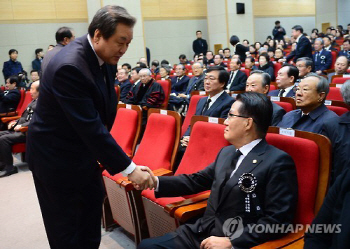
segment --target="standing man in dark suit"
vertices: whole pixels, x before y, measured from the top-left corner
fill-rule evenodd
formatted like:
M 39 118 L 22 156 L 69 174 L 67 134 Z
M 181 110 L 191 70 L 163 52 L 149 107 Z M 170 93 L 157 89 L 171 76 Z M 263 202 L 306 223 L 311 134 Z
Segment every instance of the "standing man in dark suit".
M 41 64 L 41 71 L 42 75 L 43 73 L 51 59 L 65 46 L 67 45 L 75 39 L 75 35 L 73 30 L 71 28 L 65 27 L 61 27 L 56 31 L 55 38 L 57 43 L 55 47 L 47 52 Z
M 117 100 L 114 86 L 115 66 L 126 51 L 133 37 L 133 28 L 136 21 L 123 7 L 109 5 L 98 10 L 89 26 L 88 34 L 77 39 L 64 48 L 51 60 L 43 74 L 36 111 L 28 130 L 27 149 L 27 160 L 32 172 L 46 231 L 51 248 L 79 249 L 88 248 L 95 249 L 99 248 L 101 237 L 101 219 L 104 190 L 99 163 L 112 175 L 121 172 L 133 182 L 138 182 L 143 186 L 153 187 L 154 183 L 145 167 L 136 166 L 122 150 L 109 133 L 115 119 Z
M 245 91 L 248 92 L 255 92 L 267 95 L 269 91 L 271 79 L 268 73 L 264 72 L 260 70 L 253 70 L 247 80 L 246 85 Z M 282 119 L 286 112 L 282 107 L 272 101 L 273 112 L 270 126 L 277 126 L 278 124 Z
M 280 26 L 280 21 L 276 21 L 275 24 L 275 26 L 272 32 L 272 33 L 274 37 L 273 39 L 276 40 L 281 41 L 279 40 L 284 40 L 284 35 L 286 35 L 286 32 L 284 28 Z
M 32 62 L 32 69 L 35 70 L 39 71 L 41 70 L 41 66 L 44 55 L 43 50 L 42 48 L 39 48 L 35 50 L 35 53 L 36 57 Z
M 309 73 L 307 77 L 302 80 L 296 88 L 295 99 L 297 108 L 299 109 L 291 111 L 285 114 L 282 120 L 278 125 L 279 127 L 286 128 L 290 128 L 305 131 L 316 133 L 320 133 L 322 131 L 325 121 L 339 117 L 335 113 L 327 108 L 324 103 L 327 95 L 329 91 L 329 86 L 325 78 L 314 73 Z
M 16 76 L 10 76 L 6 81 L 5 87 L 5 91 L 0 90 L 0 113 L 4 113 L 12 111 L 15 111 L 20 101 L 21 96 L 20 92 L 17 88 L 17 87 L 19 83 L 19 78 Z
M 315 53 L 313 55 L 313 59 L 315 67 L 315 72 L 319 75 L 323 74 L 323 71 L 326 70 L 330 68 L 332 63 L 332 57 L 331 52 L 327 51 L 328 50 L 323 49 L 324 43 L 322 38 L 316 38 L 314 44 Z
M 306 36 L 303 35 L 303 30 L 302 26 L 298 25 L 295 25 L 292 29 L 292 35 L 296 41 L 297 42 L 296 49 L 289 54 L 286 58 L 287 59 L 280 59 L 279 62 L 283 62 L 287 61 L 287 62 L 293 59 L 294 62 L 296 62 L 298 58 L 304 57 L 308 57 L 312 59 L 312 48 L 311 44 L 309 40 Z
M 227 90 L 230 91 L 244 91 L 245 89 L 247 79 L 247 75 L 243 72 L 240 70 L 242 63 L 240 59 L 232 59 L 230 62 L 230 68 L 231 70 L 230 75 L 227 86 Z
M 202 39 L 202 33 L 199 29 L 196 33 L 197 39 L 193 41 L 193 46 L 192 44 L 193 50 L 195 55 L 199 55 L 201 52 L 204 56 L 205 55 L 208 49 L 207 41 L 204 39 Z
M 236 35 L 232 35 L 230 39 L 230 43 L 234 48 L 234 54 L 235 54 L 239 55 L 239 59 L 242 61 L 245 61 L 246 55 L 247 52 L 249 51 L 248 48 L 241 44 L 240 45 L 240 40 Z
M 297 204 L 298 186 L 295 166 L 293 160 L 289 155 L 273 146 L 267 144 L 265 138 L 267 130 L 271 122 L 272 110 L 271 102 L 262 94 L 250 92 L 238 95 L 228 114 L 225 125 L 224 137 L 233 145 L 222 148 L 215 161 L 203 170 L 190 175 L 166 176 L 157 178 L 157 188 L 154 195 L 158 198 L 179 196 L 193 194 L 207 190 L 211 190 L 204 215 L 193 224 L 183 224 L 175 231 L 160 237 L 145 240 L 140 243 L 138 249 L 151 248 L 249 248 L 284 236 L 283 232 L 272 233 L 268 231 L 261 233 L 248 229 L 248 224 L 276 226 L 288 225 L 293 222 Z M 232 228 L 227 230 L 228 225 L 238 225 L 235 234 Z
M 290 97 L 294 97 L 295 96 L 295 92 L 294 90 L 295 86 L 295 82 L 297 81 L 299 77 L 299 73 L 298 69 L 294 66 L 290 64 L 284 64 L 280 70 L 278 72 L 276 80 L 277 85 L 279 89 L 278 90 L 274 90 L 268 93 L 268 96 Z

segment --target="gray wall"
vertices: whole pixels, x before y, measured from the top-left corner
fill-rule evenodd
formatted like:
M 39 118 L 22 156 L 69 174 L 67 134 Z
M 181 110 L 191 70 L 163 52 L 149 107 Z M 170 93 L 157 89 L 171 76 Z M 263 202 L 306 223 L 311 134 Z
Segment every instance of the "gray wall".
M 51 44 L 55 45 L 55 33 L 59 27 L 66 26 L 73 28 L 75 32 L 76 37 L 79 37 L 87 33 L 88 23 L 45 23 L 41 24 L 0 24 L 0 34 L 2 34 L 0 41 L 0 63 L 9 60 L 8 51 L 13 48 L 19 51 L 18 59 L 22 64 L 23 68 L 29 73 L 32 69 L 31 63 L 35 58 L 35 49 L 39 48 L 43 48 L 45 53 L 47 51 L 47 47 Z M 2 85 L 4 80 L 3 75 L 1 72 L 0 85 Z M 2 63 L 1 65 L 1 71 L 2 69 Z
M 263 42 L 265 41 L 267 36 L 270 35 L 272 36 L 272 29 L 273 31 L 275 21 L 278 20 L 281 22 L 281 26 L 285 28 L 287 34 L 286 35 L 290 37 L 291 35 L 291 28 L 295 25 L 301 25 L 306 33 L 310 34 L 312 29 L 315 28 L 315 17 L 261 17 L 256 17 L 254 21 L 255 25 L 255 41 Z
M 338 24 L 343 26 L 344 29 L 347 29 L 347 26 L 350 22 L 350 16 L 349 18 L 350 10 L 350 1 L 348 0 L 338 0 Z
M 195 34 L 197 30 L 201 30 L 203 34 L 203 38 L 208 42 L 207 21 L 206 19 L 200 19 L 198 20 L 180 20 L 148 21 L 144 21 L 144 26 L 145 44 L 150 49 L 151 55 L 151 61 L 155 59 L 160 60 L 165 59 L 169 61 L 172 65 L 178 63 L 178 58 L 180 54 L 185 54 L 190 61 L 193 57 L 192 43 L 196 38 Z M 131 61 L 130 65 L 135 65 L 136 62 Z

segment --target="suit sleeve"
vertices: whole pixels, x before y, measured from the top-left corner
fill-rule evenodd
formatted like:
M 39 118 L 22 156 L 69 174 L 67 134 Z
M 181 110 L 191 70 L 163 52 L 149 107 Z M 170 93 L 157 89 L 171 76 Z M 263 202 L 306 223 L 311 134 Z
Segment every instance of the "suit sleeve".
M 231 91 L 244 91 L 246 87 L 247 76 L 244 72 L 244 74 L 242 74 L 237 85 L 233 86 Z
M 308 45 L 309 41 L 308 38 L 304 37 L 304 39 L 300 39 L 300 41 L 298 45 L 297 46 L 296 53 L 294 58 L 294 62 L 296 62 L 296 59 L 301 57 L 306 54 L 306 50 L 308 49 Z
M 256 225 L 261 225 L 265 227 L 274 224 L 287 225 L 292 224 L 296 210 L 298 191 L 298 185 L 295 166 L 291 157 L 284 153 L 279 156 L 271 163 L 271 167 L 267 178 L 265 197 L 264 195 L 265 202 L 262 208 L 264 215 L 257 221 Z M 249 226 L 244 228 L 243 234 L 239 237 L 231 241 L 233 248 L 250 248 L 268 241 L 281 238 L 285 235 L 282 233 L 257 233 L 255 230 L 249 231 Z
M 92 80 L 87 79 L 79 69 L 71 65 L 67 65 L 60 68 L 56 71 L 55 78 L 52 87 L 52 91 L 59 104 L 71 125 L 75 130 L 94 157 L 107 169 L 109 173 L 113 175 L 122 171 L 132 162 L 115 141 L 105 126 L 102 122 L 98 112 L 95 107 L 92 95 L 95 94 L 95 89 L 96 88 L 86 83 Z
M 131 83 L 129 82 L 125 82 L 125 84 L 124 82 L 125 86 L 123 86 L 123 88 L 120 94 L 120 99 L 123 103 L 124 102 L 126 97 L 130 91 L 132 87 Z
M 282 108 L 283 109 L 279 109 L 276 113 L 273 114 L 271 125 L 273 126 L 277 126 L 279 124 L 283 117 L 286 113 L 286 111 Z
M 4 62 L 3 66 L 3 70 L 2 70 L 5 80 L 10 76 L 12 76 L 9 74 L 11 74 L 9 66 L 10 65 L 6 62 Z
M 332 61 L 332 57 L 331 53 L 327 53 L 326 58 L 326 62 L 324 66 L 324 69 L 321 70 L 326 70 L 331 68 Z
M 156 85 L 155 83 L 150 87 L 152 87 L 151 92 L 147 99 L 145 103 L 139 103 L 148 107 L 149 108 L 159 108 L 162 104 L 164 101 L 165 97 L 163 89 L 161 85 L 157 83 Z M 143 102 L 142 100 L 141 102 Z
M 200 102 L 204 102 L 204 99 L 205 99 L 206 102 L 206 99 L 208 98 L 202 98 L 202 99 L 199 100 L 196 107 L 196 111 L 194 115 L 201 115 L 202 110 L 204 106 L 204 103 L 203 104 Z M 184 132 L 184 136 L 190 136 L 191 129 L 191 125 L 189 125 L 185 133 Z
M 10 91 L 7 95 L 3 95 L 1 99 L 2 102 L 7 103 L 14 102 L 18 101 L 19 102 L 21 96 L 19 91 Z

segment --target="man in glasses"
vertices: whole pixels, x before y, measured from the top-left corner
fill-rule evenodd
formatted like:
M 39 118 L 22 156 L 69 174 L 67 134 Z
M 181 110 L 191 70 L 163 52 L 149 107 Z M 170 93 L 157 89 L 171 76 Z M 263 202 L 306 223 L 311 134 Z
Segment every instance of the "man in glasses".
M 325 78 L 314 73 L 310 73 L 301 81 L 296 89 L 295 97 L 296 105 L 298 109 L 289 112 L 284 116 L 282 120 L 278 125 L 279 127 L 288 128 L 317 133 L 321 132 L 324 122 L 327 120 L 337 117 L 338 116 L 334 112 L 329 110 L 324 104 L 324 102 L 329 91 L 329 86 L 327 81 Z
M 291 157 L 284 152 L 268 144 L 265 139 L 266 133 L 271 121 L 272 111 L 271 101 L 263 94 L 251 92 L 238 95 L 229 112 L 225 124 L 224 138 L 233 145 L 222 148 L 215 161 L 203 170 L 193 174 L 172 176 L 154 177 L 157 184 L 155 197 L 171 197 L 198 193 L 207 190 L 211 190 L 204 215 L 194 223 L 182 225 L 175 231 L 156 238 L 146 239 L 139 244 L 138 249 L 151 248 L 250 248 L 270 240 L 278 239 L 283 236 L 283 232 L 274 232 L 268 231 L 261 233 L 254 230 L 250 231 L 247 224 L 264 226 L 285 225 L 292 224 L 297 204 L 297 180 L 295 166 Z M 231 229 L 238 226 L 240 229 Z

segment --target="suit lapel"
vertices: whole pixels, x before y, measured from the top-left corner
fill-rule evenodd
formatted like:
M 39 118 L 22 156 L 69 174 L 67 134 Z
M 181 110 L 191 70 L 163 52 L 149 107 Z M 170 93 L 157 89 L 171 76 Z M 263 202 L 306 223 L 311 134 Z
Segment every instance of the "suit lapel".
M 240 177 L 243 173 L 249 173 L 255 170 L 260 164 L 263 160 L 263 154 L 265 153 L 267 144 L 266 140 L 263 139 L 262 141 L 253 148 L 243 160 L 240 165 L 236 172 L 233 175 L 227 182 L 225 188 L 224 186 L 223 192 L 219 201 L 220 206 L 232 189 L 234 187 L 238 184 L 238 181 Z
M 213 114 L 216 108 L 220 105 L 221 105 L 222 102 L 224 98 L 223 95 L 227 92 L 223 92 L 225 93 L 222 93 L 219 97 L 210 107 L 204 114 L 207 116 L 213 116 Z

